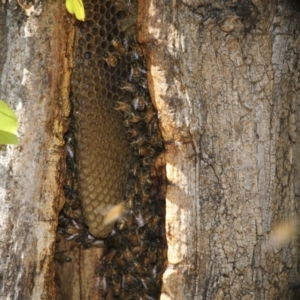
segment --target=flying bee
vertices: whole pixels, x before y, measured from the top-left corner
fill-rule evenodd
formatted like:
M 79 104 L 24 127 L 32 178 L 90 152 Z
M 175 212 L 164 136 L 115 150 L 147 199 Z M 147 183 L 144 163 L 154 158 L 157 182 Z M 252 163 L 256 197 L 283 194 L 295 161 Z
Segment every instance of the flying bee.
M 108 211 L 103 220 L 103 224 L 106 225 L 113 223 L 123 216 L 125 214 L 126 210 L 124 204 L 125 203 L 120 203 L 114 206 Z
M 137 62 L 133 62 L 131 65 L 131 68 L 129 77 L 129 81 L 132 82 L 134 79 L 134 81 L 138 81 L 144 76 L 147 74 L 147 71 L 140 66 Z
M 112 67 L 116 67 L 117 63 L 117 57 L 116 57 L 112 54 L 108 52 L 105 52 L 103 55 L 104 60 L 108 63 L 108 65 Z
M 129 104 L 125 102 L 117 101 L 114 108 L 115 110 L 119 110 L 123 112 L 124 112 L 125 116 L 130 116 L 131 110 L 132 112 L 132 108 L 130 104 L 129 106 Z
M 140 93 L 137 93 L 137 96 L 132 100 L 132 104 L 135 110 L 143 111 L 146 107 L 147 105 L 147 100 L 146 102 L 145 96 Z
M 115 49 L 121 56 L 125 55 L 125 49 L 122 44 L 120 40 L 116 38 L 113 38 L 113 40 L 111 42 L 112 45 Z
M 155 154 L 155 150 L 152 148 L 148 146 L 143 146 L 145 147 L 141 147 L 133 154 L 145 157 L 147 156 L 149 157 L 153 157 Z
M 121 82 L 119 88 L 122 90 L 129 91 L 127 92 L 135 93 L 137 91 L 136 86 L 135 84 L 128 82 Z

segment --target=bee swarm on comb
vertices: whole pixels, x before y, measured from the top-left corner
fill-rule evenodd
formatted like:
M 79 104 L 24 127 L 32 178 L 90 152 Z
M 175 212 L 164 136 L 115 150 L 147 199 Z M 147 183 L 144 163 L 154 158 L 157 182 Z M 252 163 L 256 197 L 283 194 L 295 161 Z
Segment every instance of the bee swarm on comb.
M 163 154 L 163 141 L 158 124 L 158 117 L 151 101 L 147 85 L 147 74 L 142 50 L 136 39 L 136 13 L 137 5 L 134 1 L 118 0 L 112 1 L 88 0 L 84 2 L 87 20 L 77 26 L 74 51 L 74 64 L 71 87 L 72 94 L 71 101 L 73 112 L 69 130 L 66 135 L 66 145 L 67 166 L 69 173 L 65 187 L 66 203 L 60 215 L 58 232 L 68 240 L 75 241 L 75 245 L 84 248 L 104 246 L 104 257 L 94 269 L 97 277 L 96 292 L 103 299 L 158 299 L 160 291 L 162 275 L 165 268 L 166 254 L 166 244 L 164 228 L 165 202 L 164 195 L 165 175 Z

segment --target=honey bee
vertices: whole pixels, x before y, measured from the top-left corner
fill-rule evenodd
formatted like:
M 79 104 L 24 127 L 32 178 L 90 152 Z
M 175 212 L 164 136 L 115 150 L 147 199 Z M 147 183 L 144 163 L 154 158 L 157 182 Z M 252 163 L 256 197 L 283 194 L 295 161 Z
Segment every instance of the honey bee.
M 146 108 L 147 102 L 145 98 L 145 96 L 140 93 L 138 93 L 136 97 L 132 100 L 132 104 L 135 110 L 143 111 Z
M 154 264 L 156 262 L 157 258 L 157 249 L 155 245 L 153 243 L 148 249 L 147 254 L 144 259 L 144 263 L 145 265 Z
M 117 267 L 118 265 L 118 269 L 123 268 L 126 262 L 123 257 L 124 256 L 118 253 L 115 257 L 115 260 Z
M 74 157 L 74 151 L 68 144 L 66 147 L 66 150 L 69 156 L 73 159 Z
M 143 274 L 145 271 L 143 265 L 137 261 L 134 261 L 133 264 L 134 270 L 139 274 Z
M 128 231 L 127 231 L 125 235 L 126 239 L 130 242 L 132 246 L 140 246 L 140 240 L 139 236 L 137 232 L 137 230 L 130 230 Z
M 142 146 L 146 141 L 146 137 L 144 136 L 140 136 L 135 140 L 130 143 L 132 144 L 130 144 L 133 149 L 136 149 Z
M 132 55 L 134 60 L 138 60 L 142 58 L 143 58 L 143 53 L 142 49 L 140 45 L 137 44 L 133 46 L 132 49 Z
M 159 131 L 157 131 L 155 135 L 154 133 L 150 138 L 149 141 L 150 145 L 154 147 L 159 149 L 163 149 L 163 140 L 161 135 Z
M 119 277 L 118 278 L 114 277 L 112 281 L 112 287 L 114 288 L 112 288 L 114 296 L 118 296 L 120 295 L 122 290 L 121 281 Z
M 141 77 L 139 78 L 138 78 L 137 82 L 136 82 L 140 88 L 145 89 L 143 90 L 148 91 L 148 85 L 147 78 Z
M 106 264 L 111 264 L 112 262 L 112 261 L 117 253 L 117 250 L 113 249 L 112 249 L 104 256 L 103 261 Z
M 149 277 L 145 277 L 141 278 L 141 281 L 147 294 L 156 295 L 157 295 L 159 291 L 157 286 L 156 285 L 155 281 L 154 281 Z
M 108 52 L 105 52 L 103 55 L 104 60 L 108 63 L 108 65 L 112 67 L 116 67 L 117 63 L 117 58 L 112 54 Z
M 139 229 L 140 228 L 145 226 L 145 221 L 142 215 L 140 210 L 137 210 L 139 211 L 134 214 L 134 215 L 136 219 Z
M 153 110 L 155 109 L 150 109 L 145 113 L 144 117 L 144 121 L 146 122 L 147 125 L 157 114 L 155 113 L 157 112 Z
M 140 194 L 139 193 L 139 189 L 138 182 L 135 180 L 132 179 L 127 183 L 126 188 L 126 196 L 129 197 L 132 195 Z
M 131 139 L 136 137 L 140 134 L 140 130 L 136 127 L 134 127 L 129 129 L 128 128 L 127 135 L 129 139 Z
M 131 104 L 130 106 L 129 104 L 124 102 L 119 101 L 117 102 L 116 103 L 114 109 L 117 110 L 119 110 L 125 113 L 125 117 L 127 114 L 129 117 L 132 110 Z
M 161 217 L 160 216 L 156 214 L 157 215 L 154 215 L 151 219 L 149 223 L 153 226 L 159 223 L 161 219 Z
M 127 92 L 135 93 L 137 91 L 136 86 L 135 84 L 127 82 L 121 82 L 119 88 L 122 90 L 129 91 Z
M 116 38 L 113 38 L 113 40 L 111 42 L 112 45 L 115 49 L 121 56 L 125 55 L 125 49 L 122 44 L 120 40 Z
M 134 152 L 134 155 L 137 155 L 145 157 L 147 156 L 149 157 L 153 157 L 155 154 L 155 150 L 152 148 L 148 146 L 143 146 L 145 147 L 141 147 L 137 150 L 139 151 Z
M 142 160 L 142 166 L 146 169 L 151 166 L 152 162 L 152 158 L 150 157 L 144 157 Z
M 141 121 L 142 119 L 142 117 L 137 115 L 133 113 L 131 113 L 128 119 L 129 122 L 132 123 L 137 123 Z
M 129 78 L 129 82 L 135 81 L 139 81 L 141 78 L 141 77 L 146 75 L 147 73 L 147 71 L 140 66 L 137 62 L 133 62 L 131 66 L 131 68 Z
M 141 206 L 144 207 L 149 203 L 150 193 L 150 192 L 146 193 L 143 193 L 141 201 Z
M 126 228 L 130 228 L 132 226 L 133 222 L 133 216 L 129 213 L 125 215 L 124 216 L 124 217 L 116 223 L 118 224 L 116 225 L 118 230 L 122 231 L 126 229 Z
M 134 176 L 138 175 L 137 174 L 138 169 L 140 168 L 141 160 L 137 158 L 134 158 L 131 163 L 131 168 L 130 173 Z
M 104 296 L 107 292 L 107 287 L 108 289 L 106 277 L 104 275 L 100 277 L 97 277 L 96 287 L 97 285 L 97 287 L 100 291 L 102 296 Z
M 138 256 L 142 254 L 145 249 L 141 246 L 140 245 L 138 246 L 133 246 L 131 249 L 132 253 L 138 257 Z M 136 261 L 133 263 L 134 264 Z
M 137 282 L 137 279 L 128 273 L 124 273 L 126 274 L 123 274 L 123 282 L 122 284 L 124 288 L 125 288 Z
M 123 216 L 125 213 L 126 212 L 125 207 L 123 203 L 121 203 L 114 206 L 108 211 L 103 220 L 103 224 L 106 225 L 113 223 Z
M 81 229 L 82 229 L 80 224 L 78 223 L 73 219 L 71 220 L 71 224 L 69 223 L 65 228 L 61 228 L 61 232 L 66 234 L 69 235 L 66 239 L 67 240 L 71 240 L 78 236 L 80 233 Z
M 133 208 L 135 205 L 135 196 L 134 194 L 130 194 L 129 196 L 128 194 L 126 205 L 127 203 L 127 207 L 130 209 L 134 209 Z
M 148 131 L 148 135 L 150 136 L 156 132 L 158 131 L 158 123 L 156 118 L 153 118 L 147 125 Z
M 130 248 L 126 248 L 123 253 L 124 257 L 126 260 L 127 261 L 130 263 L 134 260 L 134 257 L 132 253 L 129 249 Z
M 141 169 L 140 171 L 139 169 L 138 176 L 139 182 L 142 186 L 146 185 L 150 185 L 152 184 L 152 180 L 151 180 L 149 172 L 145 172 L 145 171 Z

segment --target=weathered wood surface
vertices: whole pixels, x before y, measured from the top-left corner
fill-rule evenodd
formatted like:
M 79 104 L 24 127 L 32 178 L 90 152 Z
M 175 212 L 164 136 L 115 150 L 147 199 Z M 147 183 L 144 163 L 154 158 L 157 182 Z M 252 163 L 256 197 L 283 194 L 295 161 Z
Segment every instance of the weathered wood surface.
M 295 299 L 299 293 L 299 235 L 286 245 L 273 250 L 266 247 L 269 234 L 273 225 L 283 220 L 293 219 L 299 217 L 299 135 L 297 131 L 299 124 L 299 12 L 286 1 L 165 1 L 145 0 L 139 8 L 139 39 L 142 43 L 147 57 L 151 95 L 158 109 L 166 146 L 167 177 L 169 182 L 166 199 L 166 228 L 168 243 L 168 268 L 164 275 L 163 299 Z
M 1 17 L 0 26 L 1 40 L 0 71 L 0 98 L 9 104 L 16 112 L 20 124 L 18 132 L 20 139 L 20 146 L 1 146 L 0 153 L 0 263 L 0 299 L 55 299 L 53 254 L 55 245 L 55 232 L 57 225 L 57 215 L 63 203 L 62 191 L 60 181 L 64 174 L 61 162 L 63 155 L 63 133 L 66 128 L 69 110 L 68 101 L 68 95 L 70 60 L 70 39 L 73 35 L 70 31 L 70 19 L 62 1 L 47 1 L 39 2 L 28 18 L 15 1 L 5 4 L 0 4 Z

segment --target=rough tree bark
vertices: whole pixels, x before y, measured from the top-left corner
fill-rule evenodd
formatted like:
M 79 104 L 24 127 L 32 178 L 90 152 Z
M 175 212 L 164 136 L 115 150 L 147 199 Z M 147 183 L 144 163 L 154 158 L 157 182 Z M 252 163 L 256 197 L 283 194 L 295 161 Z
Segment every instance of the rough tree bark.
M 299 101 L 299 11 L 286 1 L 204 1 L 197 0 L 167 1 L 143 0 L 139 6 L 140 39 L 147 57 L 151 95 L 158 109 L 166 145 L 167 174 L 168 178 L 166 225 L 168 241 L 168 267 L 165 273 L 161 299 L 295 299 L 299 293 L 299 233 L 289 244 L 270 250 L 265 245 L 273 225 L 281 220 L 295 219 L 299 213 L 300 177 L 299 143 L 298 130 L 300 114 Z M 69 25 L 62 1 L 43 2 L 27 20 L 14 1 L 0 8 L 0 97 L 16 109 L 21 125 L 19 131 L 20 147 L 1 147 L 0 226 L 0 296 L 9 299 L 54 299 L 53 255 L 58 212 L 61 206 L 60 161 L 63 157 L 63 135 L 66 117 L 69 111 L 67 102 L 69 75 Z
M 39 2 L 27 18 L 25 13 L 15 1 L 6 4 L 0 3 L 0 98 L 7 102 L 16 112 L 20 124 L 19 128 L 20 146 L 2 146 L 0 150 L 0 244 L 0 299 L 55 299 L 53 254 L 55 243 L 55 233 L 57 226 L 57 215 L 63 204 L 62 190 L 60 181 L 64 173 L 60 163 L 63 158 L 63 134 L 67 125 L 67 117 L 69 112 L 68 95 L 70 60 L 70 19 L 65 9 L 63 1 L 49 1 Z
M 166 199 L 166 227 L 168 243 L 168 267 L 164 275 L 162 299 L 291 299 L 299 297 L 299 236 L 281 248 L 268 250 L 266 242 L 272 226 L 278 221 L 296 218 L 299 213 L 299 138 L 298 134 L 299 118 L 299 11 L 288 1 L 164 1 L 146 0 L 140 7 L 139 17 L 140 35 L 147 57 L 152 98 L 159 111 L 166 147 L 167 176 L 169 181 Z

